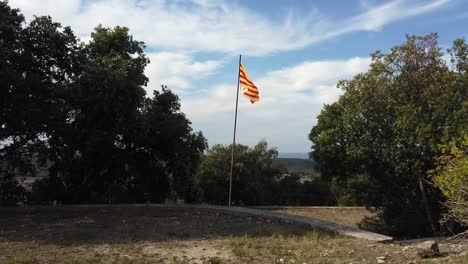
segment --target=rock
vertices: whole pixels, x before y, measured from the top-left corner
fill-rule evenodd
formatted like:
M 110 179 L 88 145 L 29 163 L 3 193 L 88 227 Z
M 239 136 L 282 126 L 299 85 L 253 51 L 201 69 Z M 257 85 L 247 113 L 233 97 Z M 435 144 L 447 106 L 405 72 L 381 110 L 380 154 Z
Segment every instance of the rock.
M 436 243 L 437 244 L 435 240 L 427 240 L 429 241 L 422 242 L 414 245 L 415 248 L 418 249 L 422 249 L 427 250 L 431 248 L 434 243 Z
M 417 254 L 422 258 L 432 258 L 439 257 L 443 256 L 440 251 L 439 248 L 438 243 L 434 241 L 427 241 L 427 242 L 421 243 L 416 246 L 417 250 Z M 433 242 L 431 243 L 427 243 L 429 242 Z
M 377 259 L 377 263 L 382 264 L 380 263 L 385 263 L 386 257 L 384 256 L 379 257 L 375 258 Z

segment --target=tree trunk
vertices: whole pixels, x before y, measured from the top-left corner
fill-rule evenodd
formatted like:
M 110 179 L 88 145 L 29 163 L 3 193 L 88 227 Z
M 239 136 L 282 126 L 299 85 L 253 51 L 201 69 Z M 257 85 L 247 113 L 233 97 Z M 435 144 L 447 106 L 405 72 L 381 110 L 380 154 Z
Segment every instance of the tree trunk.
M 434 224 L 433 218 L 431 213 L 428 200 L 426 194 L 426 190 L 423 181 L 422 176 L 418 176 L 419 187 L 420 189 L 424 205 L 427 218 L 431 226 L 433 233 L 436 234 L 436 228 Z

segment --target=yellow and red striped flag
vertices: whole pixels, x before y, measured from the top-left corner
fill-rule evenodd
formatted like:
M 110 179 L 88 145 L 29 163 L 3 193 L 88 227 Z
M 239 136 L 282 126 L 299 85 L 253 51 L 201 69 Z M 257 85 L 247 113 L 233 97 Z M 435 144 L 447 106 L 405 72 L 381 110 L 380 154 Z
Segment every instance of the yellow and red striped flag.
M 240 63 L 239 76 L 239 81 L 242 88 L 242 93 L 244 97 L 248 98 L 251 102 L 253 104 L 260 101 L 259 98 L 259 94 L 258 89 L 253 83 L 250 79 L 245 70 L 244 66 Z

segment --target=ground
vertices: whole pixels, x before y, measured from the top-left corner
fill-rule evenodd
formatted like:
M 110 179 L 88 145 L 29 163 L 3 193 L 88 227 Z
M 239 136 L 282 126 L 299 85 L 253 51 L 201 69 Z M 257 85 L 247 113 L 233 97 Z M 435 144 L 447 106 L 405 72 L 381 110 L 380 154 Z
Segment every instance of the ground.
M 327 221 L 337 223 L 343 225 L 357 228 L 359 223 L 361 222 L 364 217 L 371 217 L 375 215 L 366 209 L 362 207 L 322 207 L 324 208 L 316 207 L 310 207 L 306 208 L 302 207 L 297 208 L 291 207 L 289 208 L 272 210 L 272 211 L 296 215 L 311 217 L 316 218 Z
M 375 263 L 379 260 L 385 263 L 463 263 L 465 251 L 447 257 L 431 259 L 423 259 L 418 256 L 414 247 L 379 243 L 332 234 L 312 229 L 308 227 L 273 221 L 262 218 L 230 215 L 193 209 L 145 208 L 110 208 L 106 209 L 49 210 L 38 213 L 18 213 L 0 211 L 0 263 L 164 263 Z

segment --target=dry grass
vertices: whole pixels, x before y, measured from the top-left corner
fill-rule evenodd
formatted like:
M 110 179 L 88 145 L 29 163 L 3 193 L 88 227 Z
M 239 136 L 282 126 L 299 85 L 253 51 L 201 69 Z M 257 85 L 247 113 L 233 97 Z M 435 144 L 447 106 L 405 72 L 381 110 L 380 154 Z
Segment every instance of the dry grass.
M 385 257 L 386 263 L 462 263 L 463 255 L 443 259 L 425 260 L 418 258 L 415 249 L 389 244 L 382 244 L 335 235 L 300 226 L 271 221 L 262 218 L 234 216 L 192 209 L 130 208 L 123 209 L 113 208 L 105 210 L 101 209 L 47 212 L 29 214 L 7 213 L 0 211 L 0 263 L 16 264 L 37 263 L 210 263 L 214 264 L 231 263 L 376 263 L 376 257 Z
M 376 215 L 364 208 L 348 208 L 344 207 L 328 208 L 310 208 L 294 208 L 275 210 L 273 211 L 295 215 L 305 216 L 319 219 L 340 224 L 343 225 L 353 227 L 358 227 L 358 224 L 366 217 L 371 217 Z

